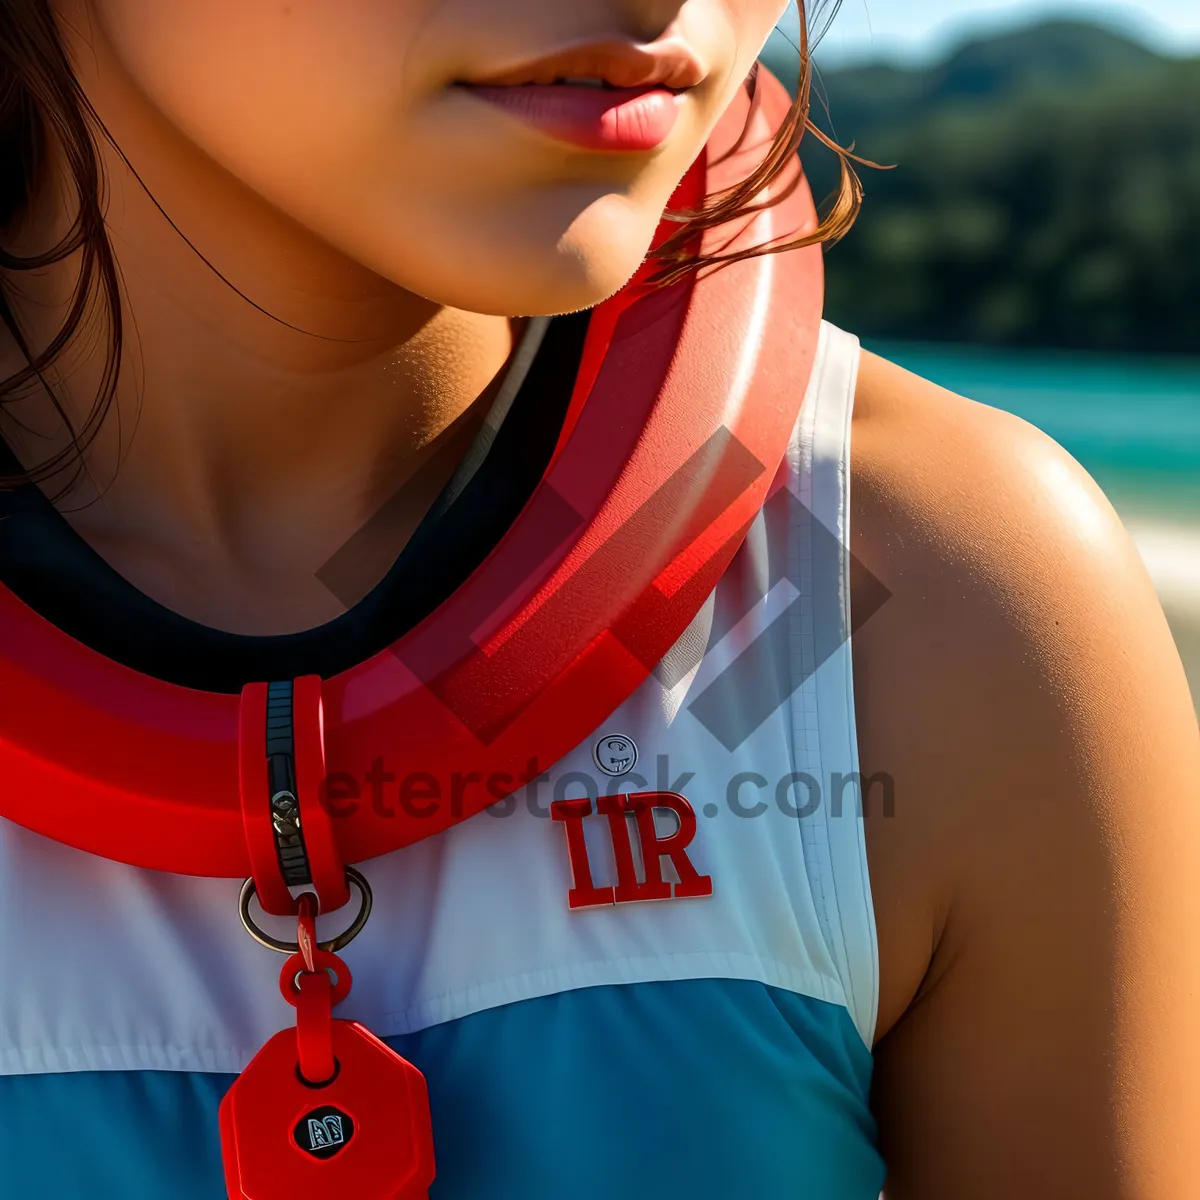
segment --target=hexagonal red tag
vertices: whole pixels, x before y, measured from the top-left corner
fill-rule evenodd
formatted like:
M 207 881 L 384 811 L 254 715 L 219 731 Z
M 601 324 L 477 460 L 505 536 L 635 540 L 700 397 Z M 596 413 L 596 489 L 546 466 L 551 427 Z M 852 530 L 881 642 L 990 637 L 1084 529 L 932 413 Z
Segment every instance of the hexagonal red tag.
M 220 1117 L 228 1193 L 235 1200 L 341 1200 L 425 1200 L 435 1175 L 432 1130 L 426 1083 L 421 1072 L 356 1022 L 332 1021 L 335 1074 L 323 1087 L 306 1084 L 299 1073 L 296 1029 L 285 1029 L 269 1040 L 231 1087 L 221 1104 Z

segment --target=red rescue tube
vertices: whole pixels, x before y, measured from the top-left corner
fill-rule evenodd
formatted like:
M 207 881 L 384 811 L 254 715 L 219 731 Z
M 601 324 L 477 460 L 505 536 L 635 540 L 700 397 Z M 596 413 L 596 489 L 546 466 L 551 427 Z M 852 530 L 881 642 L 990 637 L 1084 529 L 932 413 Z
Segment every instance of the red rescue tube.
M 481 810 L 570 751 L 631 694 L 683 631 L 723 573 L 776 479 L 815 358 L 824 289 L 820 248 L 750 258 L 657 293 L 642 288 L 645 270 L 594 313 L 564 432 L 543 481 L 499 545 L 450 599 L 388 650 L 321 684 L 326 780 L 323 795 L 341 862 L 357 862 L 417 841 Z M 193 875 L 246 876 L 251 866 L 239 795 L 239 697 L 180 688 L 123 667 L 71 639 L 0 587 L 0 815 L 76 848 L 139 866 Z M 790 103 L 782 86 L 764 69 L 753 104 L 741 90 L 672 201 L 687 206 L 744 178 L 757 165 Z M 705 234 L 704 250 L 718 253 L 790 239 L 816 223 L 811 197 L 803 182 L 785 199 L 742 223 Z M 401 778 L 428 774 L 435 782 L 387 810 L 375 811 L 364 781 L 376 761 Z M 771 186 L 784 195 L 800 170 L 798 162 Z

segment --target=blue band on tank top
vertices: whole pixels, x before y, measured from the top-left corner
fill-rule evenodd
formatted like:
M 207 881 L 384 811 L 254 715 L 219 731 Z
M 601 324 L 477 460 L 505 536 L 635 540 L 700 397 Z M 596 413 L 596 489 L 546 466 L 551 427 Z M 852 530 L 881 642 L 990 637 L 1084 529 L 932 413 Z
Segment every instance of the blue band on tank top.
M 802 1197 L 806 1200 L 876 1200 L 884 1177 L 868 1103 L 872 1059 L 844 1007 L 745 981 L 699 980 L 583 989 L 493 1009 L 388 1041 L 428 1074 L 440 1169 L 430 1200 L 652 1200 L 685 1195 L 695 1200 Z M 0 1148 L 6 1194 L 52 1200 L 118 1195 L 124 1200 L 220 1200 L 224 1195 L 215 1109 L 233 1076 L 174 1072 L 81 1072 L 0 1077 Z

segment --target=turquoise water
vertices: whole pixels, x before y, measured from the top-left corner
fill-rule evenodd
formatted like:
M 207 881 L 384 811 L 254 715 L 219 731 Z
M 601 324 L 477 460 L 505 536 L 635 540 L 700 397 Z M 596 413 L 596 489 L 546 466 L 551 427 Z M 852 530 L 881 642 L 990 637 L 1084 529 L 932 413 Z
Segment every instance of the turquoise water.
M 1173 517 L 1189 524 L 1200 523 L 1200 358 L 1189 360 L 1139 358 L 1057 352 L 1023 351 L 867 341 L 868 349 L 957 393 L 1013 413 L 1033 423 L 1059 442 L 1090 472 L 1121 510 Z

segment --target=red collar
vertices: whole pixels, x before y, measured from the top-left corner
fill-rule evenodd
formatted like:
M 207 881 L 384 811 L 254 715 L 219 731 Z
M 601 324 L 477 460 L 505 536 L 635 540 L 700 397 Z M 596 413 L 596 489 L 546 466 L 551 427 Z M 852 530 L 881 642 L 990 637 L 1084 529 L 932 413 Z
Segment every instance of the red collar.
M 660 292 L 645 291 L 645 271 L 595 310 L 562 437 L 539 488 L 494 551 L 449 600 L 387 651 L 333 678 L 296 687 L 296 773 L 309 832 L 325 828 L 330 859 L 351 864 L 407 845 L 474 814 L 572 750 L 633 692 L 682 633 L 730 561 L 772 487 L 796 419 L 815 353 L 822 305 L 822 254 L 815 248 L 753 258 Z M 270 834 L 264 752 L 265 684 L 249 688 L 242 697 L 197 692 L 140 675 L 75 642 L 0 587 L 0 815 L 81 850 L 144 867 L 208 876 L 246 876 Z M 740 92 L 671 202 L 688 206 L 742 178 L 757 161 L 790 103 L 782 87 L 764 70 L 754 111 L 759 132 L 731 154 L 751 110 Z M 728 228 L 706 235 L 704 249 L 721 252 L 797 234 L 816 218 L 803 185 L 730 238 Z M 399 776 L 427 773 L 438 783 L 440 805 L 419 797 L 388 818 L 351 799 L 377 761 Z M 448 804 L 454 775 L 493 783 L 460 790 L 462 803 Z M 312 800 L 323 777 L 332 783 L 320 812 Z M 255 807 L 244 822 L 242 795 Z M 772 185 L 785 195 L 790 174 Z

